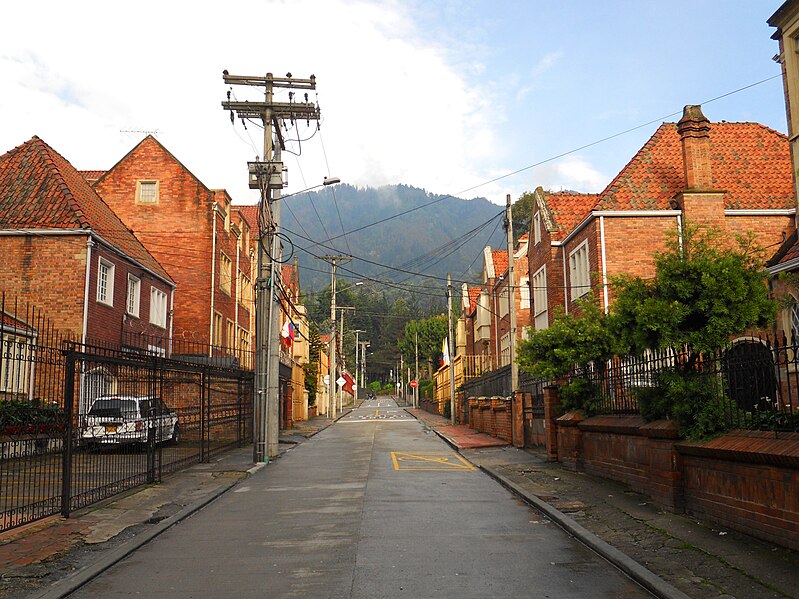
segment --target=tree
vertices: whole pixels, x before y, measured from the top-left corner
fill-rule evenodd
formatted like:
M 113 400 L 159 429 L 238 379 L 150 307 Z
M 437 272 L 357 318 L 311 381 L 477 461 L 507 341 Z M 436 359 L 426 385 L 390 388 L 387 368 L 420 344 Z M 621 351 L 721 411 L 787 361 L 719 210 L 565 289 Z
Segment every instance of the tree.
M 774 321 L 777 304 L 770 298 L 765 281 L 763 250 L 755 245 L 751 236 L 732 241 L 717 231 L 700 232 L 697 228 L 685 225 L 680 237 L 674 234 L 667 244 L 667 250 L 657 255 L 655 260 L 656 272 L 654 279 L 647 280 L 637 277 L 621 277 L 614 280 L 614 300 L 610 322 L 619 353 L 639 353 L 647 348 L 660 348 L 689 345 L 694 355 L 720 348 L 733 336 L 750 327 L 763 327 Z
M 712 353 L 725 345 L 733 335 L 740 334 L 750 327 L 762 328 L 773 322 L 777 308 L 776 302 L 769 296 L 763 268 L 763 251 L 754 244 L 751 236 L 732 241 L 716 231 L 700 232 L 695 227 L 684 226 L 681 237 L 672 237 L 665 252 L 656 256 L 656 275 L 651 281 L 632 276 L 614 280 L 615 298 L 608 324 L 618 352 L 640 355 L 646 349 L 676 348 L 683 358 L 656 373 L 653 386 L 642 386 L 636 393 L 640 411 L 647 420 L 673 418 L 679 422 L 682 433 L 689 438 L 701 438 L 724 430 L 723 411 L 729 408 L 723 387 L 712 377 L 701 373 L 702 355 Z
M 428 379 L 432 379 L 433 364 L 437 363 L 442 354 L 442 339 L 447 336 L 447 315 L 440 315 L 421 320 L 412 320 L 405 325 L 404 334 L 398 344 L 403 356 L 408 364 L 413 364 L 415 360 L 416 339 L 418 334 L 419 359 L 427 363 Z
M 560 390 L 565 409 L 591 409 L 592 401 L 597 395 L 597 389 L 590 377 L 592 364 L 601 370 L 612 355 L 612 342 L 605 315 L 591 295 L 578 301 L 578 311 L 566 314 L 560 311 L 549 328 L 537 330 L 526 340 L 521 341 L 517 354 L 517 361 L 521 369 L 537 378 L 552 380 L 572 376 Z
M 535 204 L 533 192 L 524 192 L 512 206 L 514 241 L 515 242 L 524 234 L 529 232 L 533 215 L 533 211 Z

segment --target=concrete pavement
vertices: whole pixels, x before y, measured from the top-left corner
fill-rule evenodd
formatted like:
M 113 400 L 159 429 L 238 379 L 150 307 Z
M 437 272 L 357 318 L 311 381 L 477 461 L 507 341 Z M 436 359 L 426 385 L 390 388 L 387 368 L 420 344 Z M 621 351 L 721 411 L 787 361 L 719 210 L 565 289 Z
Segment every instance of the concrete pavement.
M 252 464 L 252 445 L 228 451 L 207 463 L 198 464 L 163 479 L 162 483 L 138 488 L 76 512 L 68 519 L 55 516 L 0 534 L 0 599 L 7 599 L 31 596 L 61 597 L 182 519 L 194 513 L 230 489 L 238 482 L 250 476 L 262 466 Z M 318 417 L 302 423 L 290 431 L 282 431 L 279 446 L 281 453 L 289 452 L 299 443 L 332 424 L 332 419 Z
M 416 409 L 407 410 L 443 438 L 460 453 L 522 499 L 539 510 L 542 515 L 563 528 L 646 586 L 646 572 L 635 571 L 637 564 L 689 597 L 755 599 L 799 597 L 799 554 L 687 516 L 665 512 L 643 495 L 631 491 L 622 485 L 583 473 L 570 472 L 557 463 L 548 462 L 544 450 L 520 450 L 506 444 L 490 447 L 477 448 L 468 442 L 471 436 L 463 425 L 451 426 L 448 419 Z M 671 596 L 647 585 L 658 596 Z

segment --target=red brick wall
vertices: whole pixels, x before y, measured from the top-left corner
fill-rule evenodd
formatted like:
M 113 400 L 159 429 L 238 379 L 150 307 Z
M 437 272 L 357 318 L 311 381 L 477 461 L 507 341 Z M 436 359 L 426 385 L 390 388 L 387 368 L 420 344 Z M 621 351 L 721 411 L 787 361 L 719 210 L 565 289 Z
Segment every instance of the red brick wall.
M 0 285 L 10 297 L 16 297 L 22 302 L 28 302 L 40 310 L 59 330 L 72 333 L 78 341 L 82 338 L 83 322 L 87 237 L 82 235 L 56 236 L 0 236 L 0 251 L 4 255 L 0 265 Z M 170 295 L 170 287 L 144 270 L 98 242 L 94 242 L 91 251 L 91 267 L 89 293 L 87 335 L 88 341 L 120 346 L 123 341 L 123 330 L 148 335 L 164 335 L 169 329 L 162 329 L 149 324 L 150 287 L 154 286 Z M 97 302 L 97 269 L 100 256 L 114 265 L 114 288 L 113 307 Z M 125 315 L 128 273 L 141 279 L 140 318 L 136 319 Z
M 671 421 L 644 424 L 638 417 L 599 416 L 577 423 L 566 415 L 557 421 L 558 458 L 566 466 L 625 483 L 635 490 L 648 494 L 655 501 L 673 511 L 683 511 L 745 533 L 795 550 L 799 548 L 799 440 L 799 434 L 750 431 L 738 431 L 706 442 L 677 442 L 673 438 L 676 431 Z
M 511 402 L 509 398 L 481 398 L 469 398 L 469 427 L 478 431 L 512 443 L 512 427 L 513 429 Z
M 16 296 L 20 302 L 29 303 L 38 308 L 64 332 L 70 332 L 79 340 L 82 334 L 86 251 L 87 236 L 82 235 L 60 236 L 29 236 L 0 236 L 0 248 L 3 258 L 0 262 L 0 287 L 10 296 Z
M 533 284 L 533 276 L 542 266 L 546 264 L 548 322 L 552 322 L 556 307 L 564 308 L 563 268 L 562 249 L 551 245 L 551 236 L 542 223 L 541 242 L 534 245 L 534 234 L 531 223 L 530 240 L 528 247 L 528 274 L 531 287 Z M 535 290 L 531 288 L 531 310 L 529 315 L 530 325 L 534 327 L 535 321 L 535 307 L 532 303 L 535 295 Z
M 778 246 L 784 239 L 783 234 L 787 237 L 794 228 L 794 215 L 788 216 L 726 216 L 726 223 L 727 231 L 733 235 L 746 235 L 751 232 L 759 245 L 765 248 L 765 257 L 770 258 L 775 252 Z
M 174 337 L 206 344 L 210 342 L 211 308 L 211 282 L 212 260 L 216 261 L 214 288 L 214 310 L 223 314 L 223 339 L 226 333 L 228 319 L 246 329 L 250 328 L 249 300 L 244 306 L 236 305 L 236 288 L 238 284 L 238 271 L 243 271 L 250 277 L 251 268 L 249 250 L 240 250 L 237 270 L 237 238 L 231 230 L 226 230 L 224 216 L 213 211 L 214 201 L 230 204 L 230 197 L 223 191 L 212 192 L 153 138 L 148 137 L 94 185 L 98 192 L 177 282 L 175 300 Z M 159 180 L 159 198 L 157 204 L 136 204 L 136 185 L 139 180 Z M 223 251 L 232 261 L 230 295 L 220 289 L 219 256 Z M 224 207 L 235 221 L 239 215 L 228 206 Z M 213 247 L 214 220 L 217 228 L 215 257 Z M 234 346 L 237 340 L 223 340 L 223 345 Z

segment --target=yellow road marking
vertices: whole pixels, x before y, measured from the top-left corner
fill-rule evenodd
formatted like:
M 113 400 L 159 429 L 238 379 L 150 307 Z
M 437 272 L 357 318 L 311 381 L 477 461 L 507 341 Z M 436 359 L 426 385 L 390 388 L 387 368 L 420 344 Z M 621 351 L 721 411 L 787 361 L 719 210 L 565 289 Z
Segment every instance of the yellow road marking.
M 465 470 L 472 471 L 477 469 L 460 456 L 453 453 L 423 453 L 391 452 L 391 455 L 395 470 Z
M 375 413 L 375 417 L 377 417 L 379 414 L 378 410 L 376 407 Z

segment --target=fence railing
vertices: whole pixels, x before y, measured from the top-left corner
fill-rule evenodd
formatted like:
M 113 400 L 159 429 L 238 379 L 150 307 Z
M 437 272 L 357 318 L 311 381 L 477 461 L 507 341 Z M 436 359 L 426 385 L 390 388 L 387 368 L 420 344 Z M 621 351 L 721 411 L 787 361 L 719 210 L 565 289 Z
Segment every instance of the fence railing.
M 596 394 L 595 410 L 602 414 L 637 414 L 641 412 L 640 398 L 645 397 L 660 397 L 665 391 L 665 385 L 676 376 L 693 381 L 695 392 L 718 404 L 718 410 L 727 428 L 761 429 L 799 431 L 799 339 L 788 340 L 784 336 L 772 337 L 741 337 L 712 352 L 697 353 L 689 346 L 646 351 L 642 356 L 615 357 L 605 362 L 592 364 L 587 370 L 575 371 L 570 378 L 582 377 L 591 383 Z
M 0 532 L 54 514 L 65 514 L 135 486 L 160 480 L 162 475 L 210 458 L 224 449 L 252 441 L 253 372 L 202 360 L 190 361 L 165 358 L 150 352 L 137 353 L 117 348 L 81 345 L 70 335 L 59 332 L 51 322 L 30 308 L 0 304 L 0 501 Z

